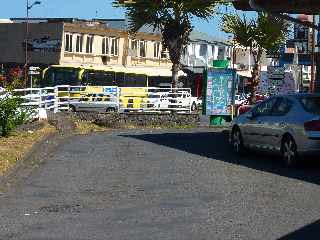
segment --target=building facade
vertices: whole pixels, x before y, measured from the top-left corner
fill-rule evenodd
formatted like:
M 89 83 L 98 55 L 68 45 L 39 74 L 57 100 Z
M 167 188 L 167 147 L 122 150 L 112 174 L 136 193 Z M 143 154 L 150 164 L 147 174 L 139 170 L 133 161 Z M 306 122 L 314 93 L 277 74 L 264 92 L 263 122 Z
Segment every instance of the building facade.
M 229 59 L 232 55 L 232 49 L 230 45 L 224 41 L 211 36 L 205 33 L 196 31 L 192 31 L 190 35 L 190 41 L 188 45 L 185 49 L 183 53 L 181 62 L 183 66 L 183 70 L 187 75 L 184 85 L 192 89 L 194 95 L 199 97 L 202 93 L 203 77 L 203 72 L 205 68 L 213 66 L 213 60 L 225 60 Z
M 168 53 L 163 48 L 161 34 L 146 27 L 141 29 L 136 35 L 132 36 L 129 34 L 126 20 L 119 19 L 109 20 L 102 19 L 89 21 L 76 19 L 30 19 L 27 26 L 25 19 L 12 19 L 11 23 L 0 23 L 0 64 L 5 67 L 16 66 L 24 67 L 27 55 L 27 66 L 39 66 L 43 68 L 50 66 L 74 68 L 82 68 L 119 73 L 118 76 L 122 76 L 123 74 L 140 75 L 146 76 L 146 80 L 143 84 L 140 80 L 139 85 L 146 86 L 150 84 L 155 85 L 162 81 L 170 81 L 172 64 L 168 57 Z

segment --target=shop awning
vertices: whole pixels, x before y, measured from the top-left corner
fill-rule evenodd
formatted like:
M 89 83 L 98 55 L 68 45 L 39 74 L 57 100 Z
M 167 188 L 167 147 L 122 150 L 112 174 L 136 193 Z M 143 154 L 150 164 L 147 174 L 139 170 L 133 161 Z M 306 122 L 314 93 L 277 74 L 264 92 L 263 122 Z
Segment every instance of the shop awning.
M 128 67 L 122 66 L 91 66 L 81 65 L 83 66 L 75 65 L 53 65 L 53 67 L 65 67 L 82 68 L 90 70 L 110 71 L 115 72 L 130 74 L 141 74 L 146 75 L 150 77 L 171 77 L 172 73 L 171 68 L 153 67 L 138 67 L 132 66 Z M 179 76 L 186 76 L 186 75 L 183 71 L 179 71 Z
M 144 74 L 151 77 L 153 76 L 154 77 L 158 76 L 163 77 L 170 77 L 172 76 L 172 72 L 170 68 L 166 68 L 150 67 L 125 67 L 125 73 L 142 74 Z M 183 76 L 186 74 L 182 71 L 179 71 L 179 76 Z

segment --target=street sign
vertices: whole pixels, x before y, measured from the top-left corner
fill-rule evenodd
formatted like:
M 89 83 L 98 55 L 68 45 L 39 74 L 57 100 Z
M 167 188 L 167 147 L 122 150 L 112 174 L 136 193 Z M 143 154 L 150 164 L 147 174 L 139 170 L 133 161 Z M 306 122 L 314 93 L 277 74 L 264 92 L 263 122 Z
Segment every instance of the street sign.
M 269 78 L 276 78 L 283 77 L 285 74 L 285 69 L 284 67 L 272 66 L 268 66 L 268 68 L 267 69 Z
M 266 58 L 279 59 L 280 59 L 280 54 L 278 53 L 271 53 L 271 52 L 267 54 L 266 57 Z
M 117 96 L 118 91 L 118 87 L 112 86 L 110 87 L 104 87 L 103 92 L 104 90 L 104 93 L 115 96 Z
M 291 72 L 286 72 L 285 68 L 284 67 L 274 66 L 269 66 L 267 70 L 267 72 L 262 72 L 261 75 L 261 80 L 258 87 L 258 91 L 262 94 L 265 94 L 274 95 L 291 93 L 295 92 L 296 88 L 293 73 Z
M 38 71 L 29 71 L 28 74 L 31 75 L 40 75 L 40 72 Z
M 37 67 L 31 66 L 30 65 L 28 74 L 31 75 L 40 75 L 40 67 Z

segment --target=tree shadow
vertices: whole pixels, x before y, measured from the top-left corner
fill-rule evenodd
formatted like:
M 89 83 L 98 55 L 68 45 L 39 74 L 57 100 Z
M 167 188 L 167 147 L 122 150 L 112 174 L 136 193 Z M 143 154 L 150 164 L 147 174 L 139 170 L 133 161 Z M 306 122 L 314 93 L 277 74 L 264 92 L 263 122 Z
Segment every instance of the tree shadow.
M 233 153 L 228 141 L 228 134 L 225 132 L 199 132 L 197 133 L 172 133 L 154 134 L 132 135 L 120 135 L 123 137 L 128 137 L 137 139 L 168 147 L 193 154 L 209 158 L 213 160 L 222 161 L 247 167 L 253 169 L 291 178 L 320 185 L 320 178 L 319 174 L 320 166 L 320 161 L 316 161 L 318 158 L 310 159 L 302 159 L 305 161 L 296 168 L 289 168 L 284 165 L 279 157 L 263 153 L 250 152 L 243 156 L 239 156 Z
M 279 240 L 291 240 L 312 239 L 318 239 L 320 232 L 320 220 L 317 221 L 293 232 L 285 236 L 278 239 Z

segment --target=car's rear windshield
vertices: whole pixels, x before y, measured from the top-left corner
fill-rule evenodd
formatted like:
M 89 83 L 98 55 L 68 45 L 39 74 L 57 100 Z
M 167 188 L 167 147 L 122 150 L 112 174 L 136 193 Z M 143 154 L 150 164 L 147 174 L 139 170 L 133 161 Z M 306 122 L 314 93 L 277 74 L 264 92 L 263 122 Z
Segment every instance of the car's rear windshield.
M 299 99 L 302 105 L 305 110 L 306 111 L 313 114 L 317 114 L 320 115 L 320 97 L 303 97 Z

